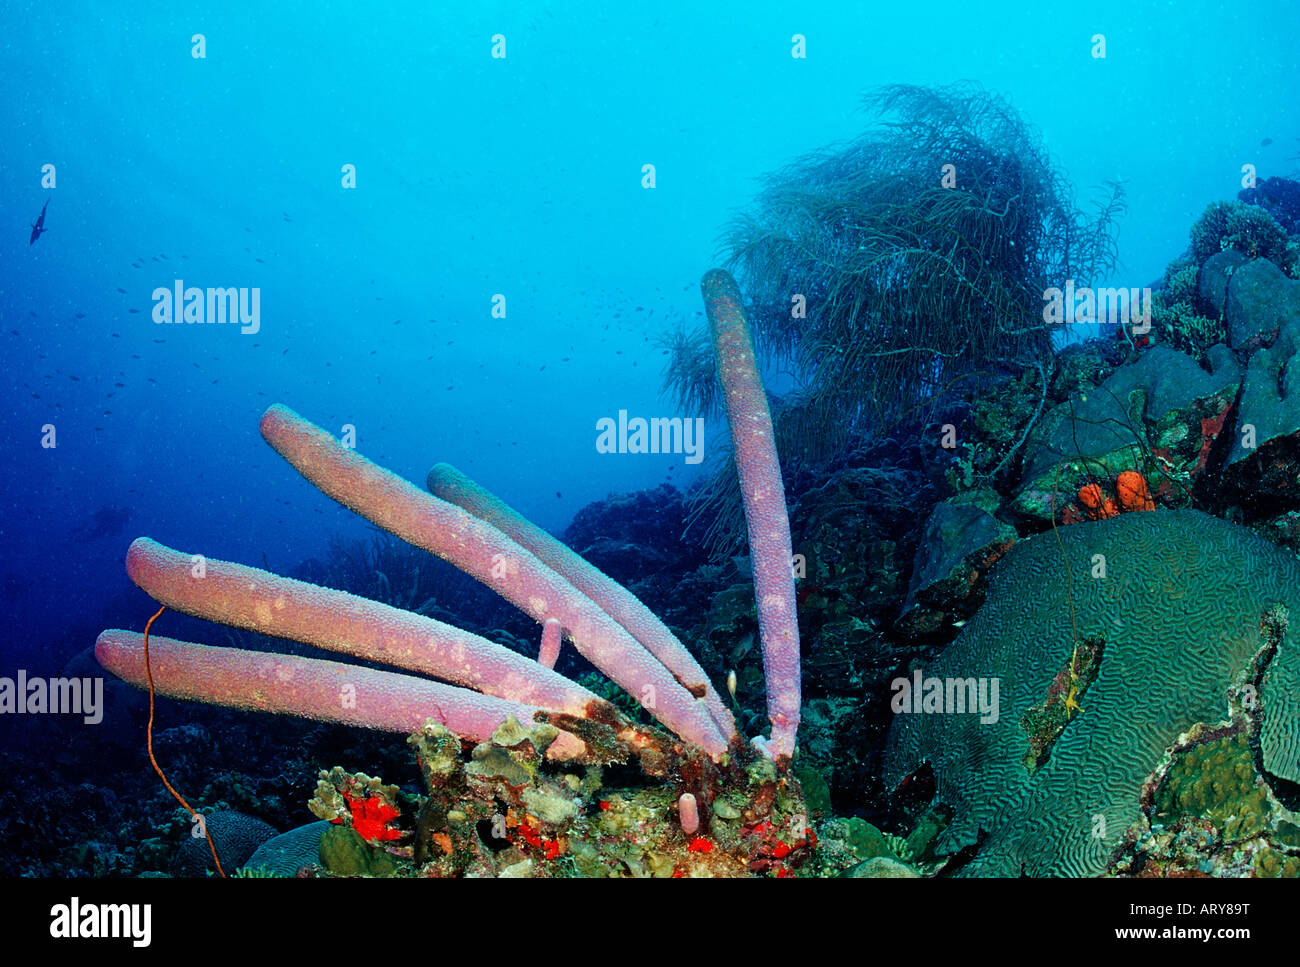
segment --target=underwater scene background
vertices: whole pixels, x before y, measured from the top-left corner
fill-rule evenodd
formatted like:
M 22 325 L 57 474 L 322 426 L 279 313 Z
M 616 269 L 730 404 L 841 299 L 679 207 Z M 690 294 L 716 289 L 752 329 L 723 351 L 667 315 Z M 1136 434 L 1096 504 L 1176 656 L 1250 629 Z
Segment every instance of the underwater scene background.
M 7 4 L 0 10 L 3 380 L 0 726 L 0 872 L 15 877 L 273 876 L 1274 877 L 1300 873 L 1300 646 L 1287 620 L 1300 595 L 1300 153 L 1294 3 L 1211 3 L 1008 5 L 479 3 L 447 4 Z M 474 691 L 429 691 L 434 677 Z

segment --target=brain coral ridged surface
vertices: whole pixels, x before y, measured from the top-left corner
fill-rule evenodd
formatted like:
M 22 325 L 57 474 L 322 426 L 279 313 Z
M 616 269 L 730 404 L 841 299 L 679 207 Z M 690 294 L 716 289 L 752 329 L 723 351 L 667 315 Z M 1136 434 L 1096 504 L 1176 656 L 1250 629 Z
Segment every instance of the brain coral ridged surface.
M 1252 679 L 1259 653 L 1271 656 L 1260 702 L 1262 759 L 1266 771 L 1294 779 L 1300 727 L 1300 672 L 1294 623 L 1271 654 L 1260 616 L 1300 607 L 1300 561 L 1244 529 L 1195 510 L 1135 513 L 1046 532 L 1019 543 L 991 572 L 986 603 L 939 659 L 923 669 L 925 677 L 998 677 L 1000 713 L 996 723 L 982 724 L 974 714 L 898 714 L 889 734 L 884 775 L 891 788 L 925 759 L 936 772 L 938 798 L 955 809 L 939 847 L 952 853 L 988 834 L 963 872 L 967 875 L 1096 875 L 1103 872 L 1127 829 L 1142 818 L 1141 787 L 1182 734 L 1199 722 L 1214 724 L 1229 719 L 1229 688 Z M 1078 641 L 1104 641 L 1098 672 L 1042 763 L 1031 775 L 1025 761 L 1030 747 L 1021 717 L 1044 702 L 1075 654 L 1065 559 L 1070 561 Z

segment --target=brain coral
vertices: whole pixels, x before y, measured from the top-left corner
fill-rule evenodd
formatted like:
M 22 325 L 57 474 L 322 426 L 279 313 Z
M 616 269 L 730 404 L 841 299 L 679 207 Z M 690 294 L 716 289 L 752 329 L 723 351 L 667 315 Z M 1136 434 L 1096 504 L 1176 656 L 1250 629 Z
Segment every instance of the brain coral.
M 955 809 L 937 848 L 952 853 L 986 836 L 963 871 L 966 875 L 1096 875 L 1103 872 L 1127 828 L 1141 819 L 1142 786 L 1180 736 L 1198 722 L 1217 723 L 1229 719 L 1229 688 L 1258 680 L 1260 662 L 1268 663 L 1260 692 L 1262 761 L 1268 773 L 1293 781 L 1300 777 L 1300 661 L 1294 624 L 1274 651 L 1260 621 L 1267 611 L 1273 628 L 1285 627 L 1285 614 L 1300 605 L 1300 561 L 1242 528 L 1193 510 L 1137 513 L 1060 529 L 1021 541 L 990 573 L 987 601 L 941 658 L 923 669 L 924 676 L 999 678 L 999 718 L 985 725 L 973 714 L 898 714 L 889 734 L 884 777 L 892 786 L 927 759 L 935 770 L 939 798 Z M 1026 724 L 1067 676 L 1075 650 L 1065 561 L 1070 560 L 1078 641 L 1103 643 L 1095 677 L 1033 773 Z
M 247 870 L 266 870 L 275 876 L 294 877 L 302 868 L 320 865 L 319 851 L 321 838 L 331 827 L 330 821 L 320 820 L 288 831 L 273 837 L 261 844 L 244 865 Z
M 205 817 L 206 827 L 212 838 L 223 866 L 229 874 L 240 866 L 265 842 L 277 834 L 275 828 L 261 820 L 233 810 L 217 810 Z M 177 863 L 180 875 L 198 877 L 215 873 L 208 840 L 201 835 L 187 837 L 178 852 Z

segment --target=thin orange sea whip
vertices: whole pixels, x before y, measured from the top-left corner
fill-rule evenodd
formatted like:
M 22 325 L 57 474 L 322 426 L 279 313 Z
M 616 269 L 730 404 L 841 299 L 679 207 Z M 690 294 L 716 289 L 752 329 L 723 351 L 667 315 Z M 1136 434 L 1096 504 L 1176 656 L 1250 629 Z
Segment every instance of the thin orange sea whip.
M 207 839 L 216 868 L 222 878 L 227 878 L 218 856 L 215 845 L 205 821 L 195 809 L 178 793 L 165 776 L 154 755 L 152 730 L 155 714 L 155 693 L 149 658 L 149 634 L 154 621 L 167 609 L 163 605 L 146 623 L 143 635 L 143 650 L 145 670 L 148 682 L 149 710 L 146 735 L 147 739 L 147 751 L 151 764 L 165 786 L 174 798 L 190 813 L 191 817 L 197 819 Z

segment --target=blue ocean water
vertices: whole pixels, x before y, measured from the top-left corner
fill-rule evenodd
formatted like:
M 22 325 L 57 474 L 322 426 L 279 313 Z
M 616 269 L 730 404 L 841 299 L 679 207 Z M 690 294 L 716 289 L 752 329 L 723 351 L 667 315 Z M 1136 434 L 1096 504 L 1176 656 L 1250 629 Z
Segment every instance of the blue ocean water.
M 968 78 L 1005 95 L 1032 122 L 1085 201 L 1092 186 L 1120 178 L 1129 193 L 1115 284 L 1147 285 L 1185 245 L 1187 227 L 1208 200 L 1234 196 L 1244 162 L 1266 175 L 1295 170 L 1294 4 L 1198 4 L 1092 3 L 1026 12 L 1022 5 L 928 4 L 923 12 L 891 5 L 746 3 L 629 7 L 568 3 L 191 5 L 88 4 L 66 14 L 39 3 L 8 3 L 0 13 L 3 59 L 0 268 L 4 399 L 3 556 L 0 560 L 6 654 L 64 656 L 89 644 L 112 602 L 119 622 L 132 616 L 121 562 L 126 543 L 139 534 L 209 555 L 285 568 L 320 551 L 329 532 L 359 532 L 364 525 L 302 482 L 257 436 L 260 412 L 279 400 L 335 433 L 352 423 L 360 452 L 418 482 L 437 459 L 461 466 L 545 528 L 559 529 L 589 500 L 698 473 L 680 457 L 597 454 L 594 421 L 617 413 L 673 415 L 660 386 L 662 330 L 701 314 L 697 278 L 717 261 L 716 241 L 729 216 L 752 200 L 760 176 L 810 150 L 861 132 L 860 96 L 883 83 L 943 84 Z M 260 289 L 260 329 L 154 324 L 152 291 L 177 284 Z M 29 227 L 47 201 L 46 233 L 29 246 Z M 1094 33 L 1107 36 L 1106 59 L 1089 56 Z M 793 34 L 806 36 L 807 58 L 791 57 Z M 656 166 L 655 188 L 642 188 L 642 165 Z M 355 165 L 355 188 L 343 188 L 344 165 Z M 495 34 L 505 37 L 505 58 L 491 56 Z M 493 317 L 495 295 L 505 296 L 505 318 Z

